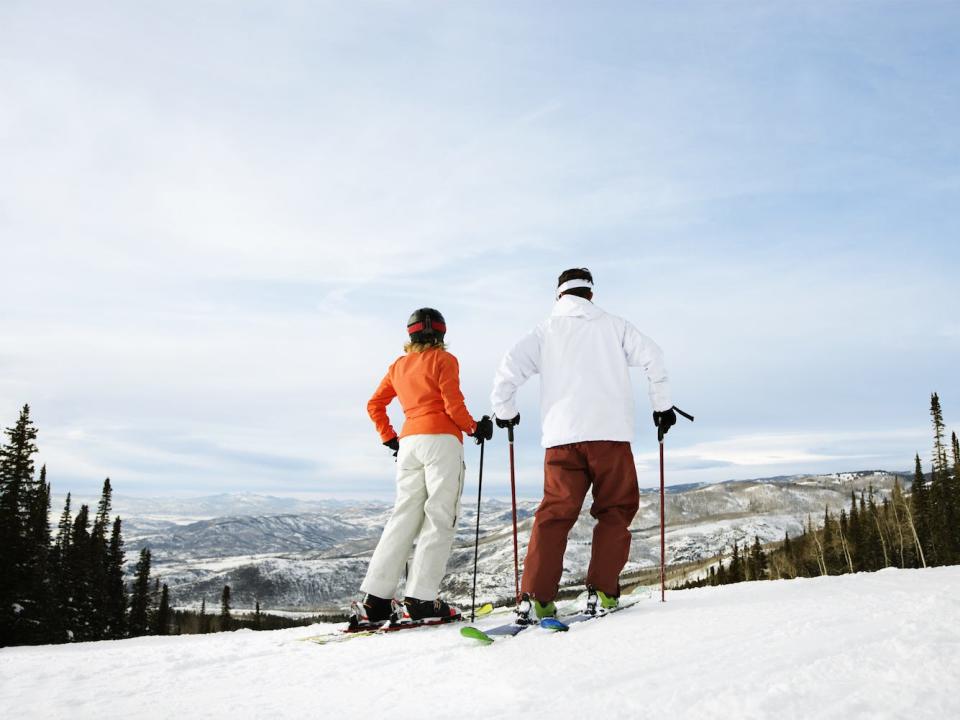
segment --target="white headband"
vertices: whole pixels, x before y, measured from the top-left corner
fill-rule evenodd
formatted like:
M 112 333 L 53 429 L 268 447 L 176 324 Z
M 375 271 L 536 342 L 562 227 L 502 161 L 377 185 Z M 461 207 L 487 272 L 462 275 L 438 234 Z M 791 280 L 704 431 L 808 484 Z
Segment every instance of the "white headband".
M 577 288 L 592 288 L 594 284 L 590 281 L 585 279 L 572 279 L 561 284 L 557 289 L 557 298 L 559 298 L 563 292 Z

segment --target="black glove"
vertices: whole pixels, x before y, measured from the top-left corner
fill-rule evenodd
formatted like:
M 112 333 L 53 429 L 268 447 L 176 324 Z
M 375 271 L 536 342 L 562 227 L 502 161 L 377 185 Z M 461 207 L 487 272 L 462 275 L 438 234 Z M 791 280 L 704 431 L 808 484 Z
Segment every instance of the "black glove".
M 476 439 L 476 444 L 480 444 L 486 440 L 491 440 L 493 435 L 493 423 L 489 416 L 485 415 L 477 422 L 477 426 L 474 432 L 469 435 Z
M 383 445 L 393 451 L 393 456 L 397 457 L 399 449 L 399 441 L 397 437 L 395 437 L 390 440 L 383 443 Z
M 520 417 L 519 412 L 514 418 L 507 420 L 496 418 L 496 425 L 501 428 L 506 428 L 518 425 L 520 421 Z
M 653 412 L 653 421 L 659 431 L 659 436 L 662 438 L 668 431 L 670 427 L 676 424 L 677 419 L 676 414 L 673 408 L 663 411 L 657 411 Z

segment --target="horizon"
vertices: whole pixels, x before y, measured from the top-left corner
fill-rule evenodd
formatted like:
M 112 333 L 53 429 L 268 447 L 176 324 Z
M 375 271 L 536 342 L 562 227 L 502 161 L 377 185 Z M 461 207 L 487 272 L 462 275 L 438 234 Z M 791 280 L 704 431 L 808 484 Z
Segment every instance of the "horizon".
M 160 7 L 10 3 L 0 8 L 0 231 L 5 255 L 0 281 L 9 296 L 0 339 L 0 426 L 9 427 L 29 402 L 54 490 L 95 496 L 106 476 L 123 495 L 237 492 L 393 496 L 394 464 L 366 417 L 366 402 L 405 341 L 405 321 L 415 307 L 435 306 L 445 314 L 468 408 L 475 417 L 489 412 L 492 377 L 500 356 L 550 312 L 557 275 L 569 266 L 592 269 L 597 305 L 628 320 L 663 347 L 675 403 L 698 419 L 679 422 L 666 437 L 668 486 L 866 467 L 910 467 L 915 453 L 930 468 L 929 396 L 940 393 L 948 430 L 960 429 L 960 321 L 956 318 L 960 187 L 960 98 L 948 85 L 960 72 L 960 4 L 876 5 L 850 2 L 694 4 L 606 2 L 584 6 L 545 3 L 303 5 L 284 2 L 241 7 L 173 1 Z M 539 498 L 542 482 L 537 381 L 519 392 L 518 494 Z M 641 488 L 657 483 L 658 454 L 643 374 L 634 371 L 635 452 Z M 497 430 L 484 467 L 484 494 L 508 493 L 505 436 Z M 467 439 L 464 501 L 476 493 L 479 450 Z

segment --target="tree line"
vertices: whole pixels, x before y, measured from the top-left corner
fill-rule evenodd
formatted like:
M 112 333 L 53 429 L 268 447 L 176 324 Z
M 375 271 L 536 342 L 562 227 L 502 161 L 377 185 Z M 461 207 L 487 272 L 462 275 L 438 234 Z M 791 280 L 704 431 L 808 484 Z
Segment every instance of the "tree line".
M 141 549 L 129 588 L 124 577 L 125 555 L 121 517 L 111 519 L 113 487 L 107 477 L 94 515 L 86 504 L 74 513 L 69 492 L 54 534 L 50 526 L 51 488 L 45 465 L 36 473 L 37 430 L 31 419 L 29 405 L 24 405 L 14 426 L 4 430 L 6 440 L 0 448 L 0 646 L 117 639 L 138 636 L 220 631 L 248 627 L 252 629 L 275 629 L 310 623 L 310 619 L 297 620 L 260 612 L 259 603 L 253 616 L 236 618 L 231 611 L 229 586 L 224 587 L 219 615 L 206 615 L 205 602 L 200 612 L 172 610 L 168 586 L 151 577 L 152 555 L 147 547 Z
M 880 499 L 872 487 L 859 493 L 851 492 L 850 505 L 835 515 L 825 508 L 822 524 L 816 526 L 809 516 L 803 532 L 792 539 L 787 532 L 782 542 L 765 552 L 757 536 L 749 550 L 734 545 L 728 561 L 719 555 L 706 574 L 678 586 L 684 588 L 727 584 L 750 580 L 796 578 L 879 570 L 886 567 L 914 568 L 960 564 L 960 447 L 956 433 L 952 433 L 948 444 L 939 395 L 931 395 L 930 408 L 933 430 L 933 448 L 930 472 L 925 474 L 918 453 L 914 461 L 914 473 L 909 491 L 905 491 L 897 477 L 890 496 Z

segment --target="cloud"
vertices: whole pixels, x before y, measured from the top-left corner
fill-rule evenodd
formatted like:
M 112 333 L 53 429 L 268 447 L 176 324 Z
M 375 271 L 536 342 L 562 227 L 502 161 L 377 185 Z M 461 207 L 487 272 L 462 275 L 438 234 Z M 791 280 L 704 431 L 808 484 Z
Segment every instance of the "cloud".
M 673 473 L 701 478 L 851 462 L 888 462 L 906 446 L 881 432 L 925 422 L 925 395 L 936 386 L 946 400 L 960 394 L 953 365 L 956 248 L 943 239 L 956 235 L 955 97 L 940 90 L 957 65 L 948 48 L 957 11 L 845 10 L 827 14 L 806 8 L 706 8 L 694 18 L 676 9 L 619 7 L 615 13 L 491 3 L 482 7 L 272 5 L 268 11 L 172 3 L 159 7 L 7 4 L 0 12 L 0 155 L 0 233 L 4 254 L 0 284 L 11 299 L 0 336 L 0 407 L 10 423 L 22 402 L 32 402 L 53 479 L 122 475 L 140 488 L 392 489 L 392 469 L 364 412 L 367 398 L 404 341 L 404 321 L 412 308 L 434 304 L 446 314 L 470 410 L 488 413 L 491 374 L 504 350 L 549 312 L 556 275 L 565 267 L 589 265 L 598 277 L 598 304 L 628 318 L 665 347 L 679 405 L 698 412 L 688 448 L 670 446 Z M 520 487 L 534 495 L 540 484 L 536 381 L 521 392 Z M 864 438 L 798 431 L 876 429 Z M 499 489 L 506 488 L 502 455 L 489 466 Z

